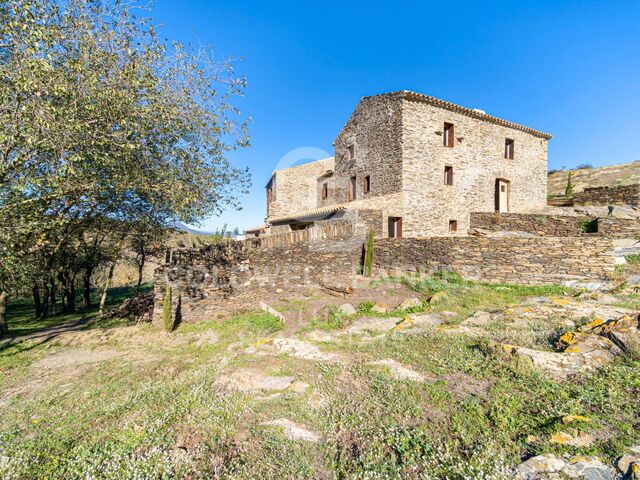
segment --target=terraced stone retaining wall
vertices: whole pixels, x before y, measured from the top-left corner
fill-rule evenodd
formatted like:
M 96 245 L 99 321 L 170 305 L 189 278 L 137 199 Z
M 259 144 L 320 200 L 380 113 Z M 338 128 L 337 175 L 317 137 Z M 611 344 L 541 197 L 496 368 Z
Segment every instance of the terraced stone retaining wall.
M 499 283 L 501 282 L 527 284 L 561 283 L 572 280 L 605 280 L 614 267 L 614 250 L 613 241 L 605 238 L 581 237 L 541 237 L 531 238 L 509 237 L 436 237 L 415 239 L 383 239 L 376 243 L 375 265 L 377 269 L 391 273 L 418 271 L 428 272 L 444 269 L 455 270 L 467 278 Z
M 259 238 L 241 242 L 236 241 L 226 242 L 197 249 L 174 250 L 167 255 L 166 264 L 154 272 L 154 322 L 161 322 L 162 308 L 167 284 L 171 285 L 173 309 L 180 322 L 189 322 L 213 319 L 218 313 L 258 308 L 260 301 L 267 301 L 275 295 L 284 292 L 301 291 L 310 286 L 340 282 L 348 283 L 356 273 L 361 261 L 363 237 L 352 237 L 346 240 L 326 239 L 310 242 L 304 241 L 287 245 L 263 246 Z
M 640 237 L 640 220 L 636 219 L 625 219 L 609 217 L 603 217 L 598 219 L 598 234 L 601 235 L 613 238 L 636 238 Z
M 584 191 L 574 194 L 574 205 L 631 205 L 636 206 L 640 204 L 640 185 L 626 185 L 628 186 L 596 187 L 586 188 Z
M 573 236 L 597 236 L 613 238 L 635 238 L 640 236 L 640 219 L 628 219 L 613 217 L 602 217 L 594 218 L 583 216 L 559 216 L 501 213 L 471 213 L 471 227 L 491 231 L 518 231 L 530 233 L 540 236 L 552 236 L 556 237 Z
M 585 231 L 584 225 L 594 219 L 584 216 L 559 216 L 511 213 L 471 213 L 471 228 L 478 228 L 491 231 L 519 231 L 526 232 L 541 236 L 555 236 L 559 237 L 568 236 L 581 236 Z

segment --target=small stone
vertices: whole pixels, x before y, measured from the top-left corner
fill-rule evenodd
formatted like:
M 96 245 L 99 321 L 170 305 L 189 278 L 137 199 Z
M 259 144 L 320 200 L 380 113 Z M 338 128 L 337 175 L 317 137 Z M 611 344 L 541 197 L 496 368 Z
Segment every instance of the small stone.
M 412 326 L 421 327 L 433 327 L 443 324 L 441 317 L 439 315 L 431 314 L 411 314 L 406 316 L 404 321 L 409 321 Z
M 310 332 L 309 331 L 308 338 L 312 340 L 320 342 L 330 342 L 334 340 L 334 336 L 332 333 L 320 330 L 314 330 Z
M 285 437 L 290 440 L 299 441 L 316 442 L 321 438 L 318 434 L 285 418 L 280 418 L 274 420 L 262 423 L 261 425 L 281 428 Z
M 455 318 L 459 316 L 457 312 L 451 311 L 443 311 L 439 313 L 441 314 L 440 315 L 447 318 Z
M 357 313 L 356 309 L 351 304 L 347 303 L 345 303 L 338 308 L 338 312 L 344 315 L 353 315 Z
M 393 378 L 397 380 L 406 380 L 418 382 L 423 382 L 425 379 L 424 375 L 409 368 L 392 359 L 383 359 L 376 361 L 368 362 L 367 365 L 378 366 L 383 366 L 388 368 Z
M 273 340 L 273 345 L 277 353 L 290 355 L 295 358 L 318 361 L 335 362 L 339 360 L 338 355 L 331 353 L 322 352 L 318 347 L 310 343 L 290 338 L 277 338 Z
M 384 314 L 389 312 L 389 306 L 383 303 L 377 303 L 379 302 L 375 303 L 371 310 L 372 312 Z
M 422 302 L 419 298 L 415 297 L 411 297 L 402 301 L 396 308 L 396 310 L 400 310 L 402 311 L 422 307 Z
M 583 422 L 588 423 L 592 421 L 590 418 L 581 415 L 577 415 L 571 414 L 570 415 L 566 415 L 562 417 L 562 420 L 563 424 L 568 424 L 574 422 Z
M 633 464 L 640 465 L 640 455 L 624 455 L 617 461 L 617 466 L 621 473 L 630 477 L 633 472 L 631 472 Z
M 286 390 L 294 381 L 293 377 L 287 376 L 282 376 L 278 377 L 266 375 L 252 370 L 245 369 L 241 369 L 230 373 L 221 375 L 214 380 L 214 386 L 228 390 L 246 392 L 264 390 Z
M 291 391 L 297 393 L 305 393 L 306 391 L 310 386 L 308 383 L 300 381 L 295 381 L 287 388 Z
M 440 303 L 448 298 L 449 294 L 445 291 L 441 291 L 437 292 L 429 298 L 429 303 L 432 304 L 436 304 Z
M 564 461 L 552 454 L 545 454 L 532 457 L 516 467 L 515 472 L 515 477 L 524 480 L 532 480 L 541 478 L 540 474 L 560 472 L 566 465 Z
M 580 478 L 587 480 L 614 480 L 616 476 L 615 469 L 602 463 L 597 457 L 587 457 L 579 456 L 571 459 L 563 471 L 563 473 L 569 474 L 574 473 Z
M 468 326 L 479 327 L 483 327 L 492 321 L 492 315 L 488 312 L 482 311 L 478 311 L 463 321 L 461 325 Z
M 577 448 L 590 446 L 593 444 L 594 440 L 593 436 L 588 434 L 583 434 L 577 433 L 576 435 L 572 435 L 566 432 L 559 432 L 553 435 L 552 435 L 549 441 L 556 444 L 572 446 Z

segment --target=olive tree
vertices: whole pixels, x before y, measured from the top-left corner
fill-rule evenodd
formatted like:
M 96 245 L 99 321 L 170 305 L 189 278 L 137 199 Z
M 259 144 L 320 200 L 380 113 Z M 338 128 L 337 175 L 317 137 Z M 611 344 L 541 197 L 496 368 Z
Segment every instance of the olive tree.
M 51 277 L 53 264 L 66 256 L 64 250 L 82 233 L 75 225 L 113 226 L 112 222 L 164 226 L 176 221 L 192 223 L 230 207 L 239 207 L 237 195 L 246 192 L 250 182 L 248 171 L 234 167 L 227 157 L 231 150 L 248 145 L 247 124 L 234 103 L 243 94 L 245 80 L 234 75 L 232 61 L 216 59 L 209 48 L 190 49 L 178 43 L 167 43 L 159 38 L 148 10 L 133 8 L 119 1 L 79 0 L 5 0 L 0 3 L 0 228 L 4 229 L 0 247 L 11 254 L 15 263 L 29 264 L 30 256 L 46 250 L 49 262 L 44 262 L 40 283 Z

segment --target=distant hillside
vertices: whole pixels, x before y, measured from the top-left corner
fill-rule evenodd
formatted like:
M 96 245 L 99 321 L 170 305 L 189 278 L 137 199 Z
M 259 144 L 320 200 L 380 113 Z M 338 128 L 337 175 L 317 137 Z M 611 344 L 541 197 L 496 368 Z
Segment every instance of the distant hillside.
M 636 184 L 640 183 L 640 161 L 619 165 L 608 166 L 596 168 L 571 170 L 572 174 L 572 182 L 574 186 L 574 192 L 578 192 L 583 190 L 588 187 L 613 186 Z M 548 195 L 563 195 L 567 184 L 567 180 L 569 169 L 549 174 L 548 181 Z

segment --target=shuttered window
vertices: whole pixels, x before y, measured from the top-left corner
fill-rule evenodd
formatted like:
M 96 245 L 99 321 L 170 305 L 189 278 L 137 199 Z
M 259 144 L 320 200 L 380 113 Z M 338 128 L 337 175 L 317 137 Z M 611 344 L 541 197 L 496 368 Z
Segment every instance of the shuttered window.
M 444 171 L 444 184 L 447 185 L 453 185 L 453 167 L 451 166 L 445 166 Z
M 514 159 L 514 140 L 512 139 L 505 139 L 504 157 L 507 159 Z
M 443 141 L 443 145 L 446 147 L 453 147 L 454 145 L 454 124 L 445 122 L 444 125 Z

